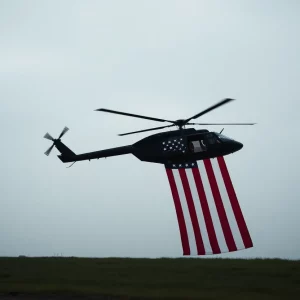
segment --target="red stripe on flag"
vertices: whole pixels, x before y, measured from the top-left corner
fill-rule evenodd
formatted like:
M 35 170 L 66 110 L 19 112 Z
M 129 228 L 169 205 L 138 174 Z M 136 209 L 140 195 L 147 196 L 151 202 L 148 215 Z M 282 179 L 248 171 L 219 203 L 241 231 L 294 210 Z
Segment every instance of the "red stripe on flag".
M 213 254 L 216 254 L 221 253 L 214 228 L 206 196 L 201 177 L 200 173 L 198 168 L 192 168 L 192 170 L 196 185 L 201 205 L 207 230 Z
M 205 254 L 205 250 L 200 230 L 197 216 L 191 192 L 185 169 L 179 169 L 179 172 L 183 186 L 184 190 L 190 215 L 194 232 L 197 247 L 197 251 L 199 255 Z
M 176 212 L 178 221 L 181 239 L 183 250 L 183 255 L 190 255 L 190 248 L 189 244 L 187 231 L 183 213 L 177 188 L 172 169 L 167 169 L 166 167 L 166 172 L 168 177 L 174 202 Z
M 212 166 L 210 159 L 206 159 L 205 158 L 204 163 L 208 177 L 210 184 L 213 196 L 216 206 L 223 231 L 227 246 L 230 252 L 231 251 L 236 251 L 237 249 L 229 224 L 224 207 L 221 197 L 220 193 L 215 176 L 213 171 Z
M 219 157 L 217 158 L 220 168 L 221 172 L 225 185 L 229 198 L 237 223 L 245 246 L 247 248 L 253 247 L 253 245 L 248 229 L 241 210 L 235 191 L 225 162 L 224 157 Z

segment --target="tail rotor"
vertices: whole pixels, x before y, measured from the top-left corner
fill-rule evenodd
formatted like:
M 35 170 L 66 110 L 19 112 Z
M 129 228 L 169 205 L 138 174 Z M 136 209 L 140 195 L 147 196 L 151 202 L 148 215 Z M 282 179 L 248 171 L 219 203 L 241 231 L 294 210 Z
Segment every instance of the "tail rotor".
M 56 144 L 63 136 L 69 129 L 68 127 L 65 127 L 62 131 L 58 138 L 56 139 L 55 139 L 47 132 L 44 136 L 44 138 L 54 142 L 53 143 L 52 145 L 44 154 L 48 156 L 51 152 L 53 148 Z
M 45 138 L 49 140 L 54 141 L 53 137 L 48 133 L 46 133 L 44 137 Z

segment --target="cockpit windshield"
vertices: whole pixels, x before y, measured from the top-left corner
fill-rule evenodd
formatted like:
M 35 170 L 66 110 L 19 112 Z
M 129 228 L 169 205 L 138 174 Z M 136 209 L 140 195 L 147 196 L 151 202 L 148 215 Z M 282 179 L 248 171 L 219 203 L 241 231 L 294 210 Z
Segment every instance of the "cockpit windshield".
M 222 141 L 232 141 L 232 139 L 222 134 L 218 134 L 218 138 Z
M 217 143 L 217 139 L 215 135 L 212 133 L 208 133 L 208 135 L 207 133 L 205 137 L 207 142 L 207 143 L 212 145 Z

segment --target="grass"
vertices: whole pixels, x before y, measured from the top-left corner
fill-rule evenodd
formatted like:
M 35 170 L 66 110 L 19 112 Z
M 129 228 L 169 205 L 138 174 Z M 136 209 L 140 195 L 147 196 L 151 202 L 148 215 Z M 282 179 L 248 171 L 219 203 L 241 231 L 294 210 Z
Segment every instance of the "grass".
M 74 258 L 52 257 L 29 258 L 25 257 L 15 258 L 0 257 L 0 293 L 5 294 L 13 292 L 44 295 L 54 294 L 73 295 L 111 295 L 128 297 L 141 297 L 145 299 L 163 299 L 167 298 L 178 299 L 246 299 L 298 299 L 300 292 L 300 261 L 294 261 L 274 259 L 253 259 L 249 260 L 235 259 L 149 259 L 105 258 L 101 259 L 87 258 Z

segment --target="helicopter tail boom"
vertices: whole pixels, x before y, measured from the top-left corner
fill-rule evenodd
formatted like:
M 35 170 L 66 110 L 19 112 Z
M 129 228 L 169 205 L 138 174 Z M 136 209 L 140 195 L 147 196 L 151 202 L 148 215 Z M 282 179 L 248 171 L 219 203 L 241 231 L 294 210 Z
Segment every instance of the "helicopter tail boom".
M 61 152 L 62 154 L 58 156 L 60 160 L 64 163 L 73 162 L 79 161 L 96 159 L 127 154 L 131 154 L 133 149 L 132 145 L 101 150 L 99 151 L 85 153 L 77 155 L 74 153 L 62 143 L 61 142 L 62 146 L 63 146 L 70 150 L 73 154 L 72 154 L 65 152 Z
M 53 142 L 51 146 L 44 154 L 48 156 L 51 152 L 55 146 L 61 154 L 57 157 L 64 163 L 73 162 L 87 160 L 103 158 L 120 155 L 129 154 L 133 153 L 133 146 L 131 145 L 113 148 L 92 152 L 85 153 L 81 154 L 76 154 L 64 144 L 61 141 L 62 136 L 70 129 L 65 127 L 57 139 L 54 138 L 48 133 L 45 134 L 44 138 L 49 140 Z

